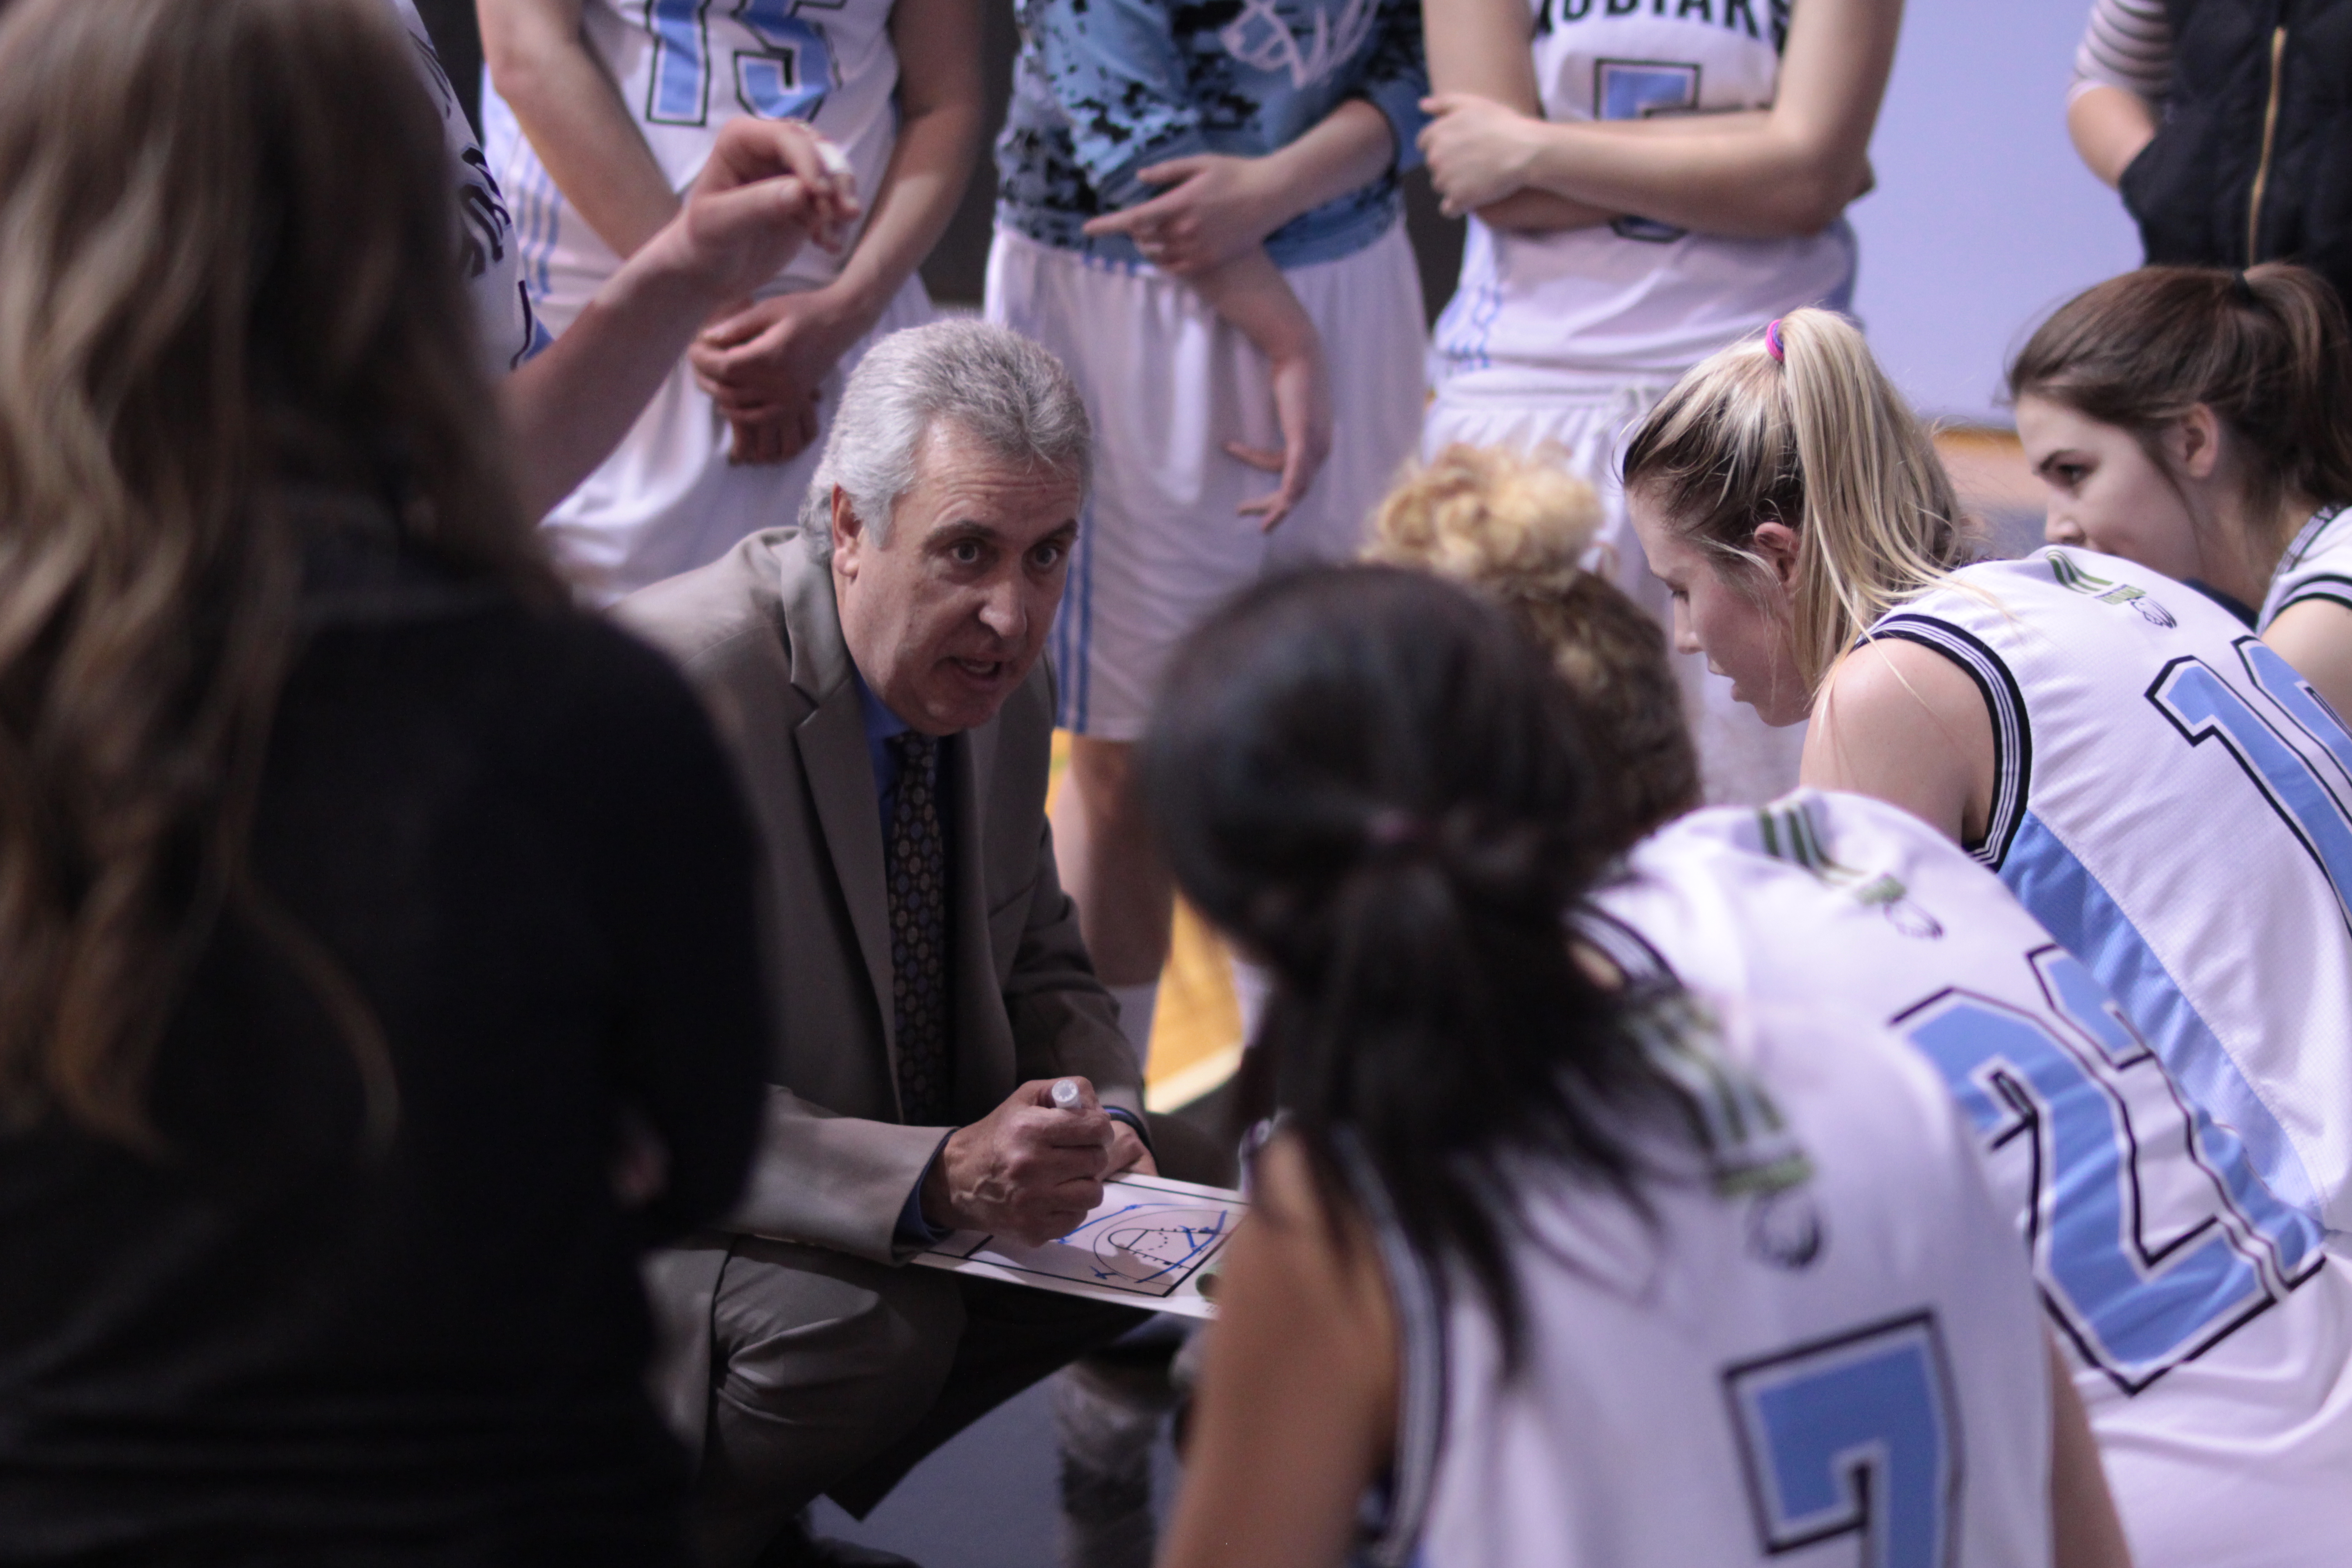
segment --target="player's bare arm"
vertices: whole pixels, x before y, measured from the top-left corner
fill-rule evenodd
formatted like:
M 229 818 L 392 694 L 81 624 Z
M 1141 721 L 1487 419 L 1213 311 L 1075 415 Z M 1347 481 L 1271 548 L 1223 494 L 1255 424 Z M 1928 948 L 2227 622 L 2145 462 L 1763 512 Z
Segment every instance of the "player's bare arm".
M 1272 387 L 1283 447 L 1278 452 L 1228 439 L 1224 449 L 1237 460 L 1280 477 L 1275 492 L 1238 507 L 1241 514 L 1258 516 L 1265 531 L 1274 529 L 1306 493 L 1330 450 L 1333 416 L 1327 360 L 1318 332 L 1279 268 L 1262 247 L 1253 247 L 1232 260 L 1197 274 L 1192 281 L 1217 314 L 1243 333 L 1270 362 Z
M 1139 179 L 1167 190 L 1120 212 L 1091 220 L 1083 228 L 1088 236 L 1126 235 L 1160 270 L 1188 278 L 1234 258 L 1293 219 L 1371 183 L 1393 166 L 1398 152 L 1394 132 L 1385 115 L 1366 100 L 1349 98 L 1297 140 L 1259 158 L 1203 153 L 1166 161 L 1139 170 Z
M 2051 1481 L 2054 1568 L 2131 1568 L 2130 1554 L 2088 1418 L 2074 1384 L 2069 1362 L 2054 1342 L 2048 1345 L 2053 1413 Z
M 2118 187 L 2123 172 L 2153 138 L 2158 126 L 2156 110 L 2147 100 L 2128 90 L 2104 82 L 2086 86 L 2068 102 L 2066 118 L 2070 137 L 2084 165 L 2109 188 Z
M 1344 1247 L 1316 1195 L 1302 1152 L 1279 1138 L 1257 1160 L 1253 1215 L 1237 1230 L 1219 1285 L 1219 1319 L 1210 1331 L 1204 1375 L 1197 1396 L 1186 1480 L 1160 1562 L 1167 1568 L 1315 1568 L 1343 1562 L 1363 1490 L 1387 1468 L 1394 1450 L 1398 1403 L 1398 1329 L 1374 1238 L 1350 1215 Z
M 737 298 L 783 266 L 803 241 L 834 242 L 859 208 L 848 177 L 837 172 L 817 135 L 804 125 L 742 119 L 725 126 L 682 208 L 625 263 L 558 340 L 504 380 L 499 391 L 520 499 L 532 517 L 543 515 L 603 461 L 673 367 L 697 327 L 722 302 Z
M 1433 117 L 1420 141 L 1448 215 L 1481 210 L 1524 189 L 1545 192 L 1577 204 L 1596 220 L 1628 212 L 1706 233 L 1750 237 L 1778 237 L 1819 232 L 1869 184 L 1867 146 L 1891 68 L 1901 0 L 1801 0 L 1792 14 L 1776 101 L 1756 119 L 1717 124 L 1702 116 L 1671 132 L 1626 134 L 1624 127 L 1545 121 L 1536 114 L 1523 10 L 1518 16 L 1521 80 L 1507 81 L 1497 16 L 1453 43 L 1433 5 L 1429 27 L 1433 96 L 1423 105 Z M 1496 5 L 1498 0 L 1439 0 L 1458 6 Z
M 586 0 L 478 0 L 485 58 L 495 88 L 509 107 L 566 200 L 618 256 L 630 256 L 677 213 L 679 199 L 630 116 L 608 71 L 588 45 L 582 30 Z
M 1875 638 L 1848 655 L 1832 669 L 1813 709 L 1800 773 L 1804 784 L 1871 795 L 1905 808 L 1960 845 L 1979 843 L 1986 832 L 1995 784 L 1996 752 L 1990 715 L 1970 676 L 1957 664 L 1932 649 L 1899 638 Z
M 900 120 L 892 156 L 869 200 L 866 224 L 835 279 L 824 287 L 749 302 L 707 325 L 689 352 L 698 382 L 733 425 L 733 460 L 772 463 L 791 460 L 816 437 L 818 388 L 845 351 L 867 332 L 944 232 L 966 188 L 983 136 L 985 110 L 978 0 L 896 0 L 888 25 L 900 68 L 896 99 Z
M 2352 608 L 2332 600 L 2305 599 L 2284 608 L 2262 633 L 2263 639 L 2306 679 L 2339 716 L 2352 715 Z

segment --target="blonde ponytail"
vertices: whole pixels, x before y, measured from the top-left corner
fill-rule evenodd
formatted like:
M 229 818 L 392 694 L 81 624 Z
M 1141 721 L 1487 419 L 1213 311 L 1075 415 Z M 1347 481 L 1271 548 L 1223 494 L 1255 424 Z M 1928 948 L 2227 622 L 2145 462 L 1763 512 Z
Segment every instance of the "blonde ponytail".
M 1715 556 L 1727 579 L 1766 567 L 1751 544 L 1759 525 L 1778 521 L 1799 536 L 1790 640 L 1797 667 L 1811 693 L 1845 650 L 1885 612 L 1932 588 L 1967 556 L 1957 500 L 1925 428 L 1876 364 L 1856 328 L 1833 312 L 1808 308 L 1777 321 L 1771 345 L 1754 340 L 1721 351 L 1689 372 L 1643 421 L 1627 449 L 1623 480 L 1628 490 L 1646 490 L 1684 535 Z

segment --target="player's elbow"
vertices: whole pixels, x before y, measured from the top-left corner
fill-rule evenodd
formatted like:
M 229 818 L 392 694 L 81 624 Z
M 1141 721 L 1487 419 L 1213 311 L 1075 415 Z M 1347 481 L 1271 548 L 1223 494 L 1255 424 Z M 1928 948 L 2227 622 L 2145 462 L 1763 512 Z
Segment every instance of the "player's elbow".
M 485 67 L 498 93 L 511 104 L 530 103 L 549 90 L 551 72 L 563 51 L 585 49 L 579 32 L 578 6 L 561 4 L 550 5 L 544 0 L 478 0 L 478 12 Z
M 1770 221 L 1780 237 L 1808 237 L 1822 232 L 1840 217 L 1864 183 L 1861 171 L 1843 159 L 1811 159 L 1795 163 L 1769 194 L 1769 206 Z

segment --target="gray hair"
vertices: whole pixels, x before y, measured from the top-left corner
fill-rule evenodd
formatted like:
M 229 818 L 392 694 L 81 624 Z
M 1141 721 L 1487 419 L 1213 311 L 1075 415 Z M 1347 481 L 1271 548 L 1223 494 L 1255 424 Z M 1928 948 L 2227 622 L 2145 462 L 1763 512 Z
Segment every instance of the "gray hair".
M 1050 351 L 1006 328 L 968 319 L 944 321 L 895 332 L 874 345 L 850 376 L 801 510 L 800 525 L 825 554 L 831 552 L 831 495 L 838 485 L 877 544 L 885 542 L 895 504 L 915 484 L 917 451 L 935 421 L 949 420 L 992 453 L 1015 465 L 1057 470 L 1076 477 L 1083 495 L 1091 484 L 1091 424 L 1074 380 Z

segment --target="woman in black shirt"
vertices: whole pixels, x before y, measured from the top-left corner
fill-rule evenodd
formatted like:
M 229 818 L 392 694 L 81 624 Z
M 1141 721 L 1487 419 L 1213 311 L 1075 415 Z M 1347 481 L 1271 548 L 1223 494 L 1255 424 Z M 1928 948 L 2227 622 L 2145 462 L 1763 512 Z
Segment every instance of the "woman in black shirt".
M 679 1560 L 679 1463 L 640 1385 L 648 1334 L 634 1258 L 731 1202 L 754 1138 L 767 1031 L 752 926 L 750 831 L 730 773 L 692 696 L 657 656 L 572 611 L 506 488 L 461 297 L 439 140 L 394 32 L 371 0 L 19 0 L 0 22 L 0 1561 L 665 1563 Z

